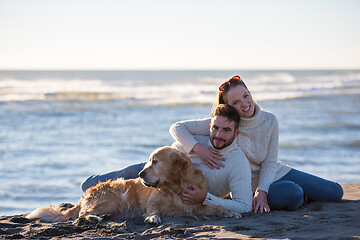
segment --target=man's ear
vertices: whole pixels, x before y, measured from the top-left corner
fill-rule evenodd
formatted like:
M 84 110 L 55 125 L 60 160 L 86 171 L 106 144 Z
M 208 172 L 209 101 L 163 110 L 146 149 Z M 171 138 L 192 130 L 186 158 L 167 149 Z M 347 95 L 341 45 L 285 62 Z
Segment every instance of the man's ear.
M 235 130 L 235 138 L 237 138 L 240 132 L 238 128 Z

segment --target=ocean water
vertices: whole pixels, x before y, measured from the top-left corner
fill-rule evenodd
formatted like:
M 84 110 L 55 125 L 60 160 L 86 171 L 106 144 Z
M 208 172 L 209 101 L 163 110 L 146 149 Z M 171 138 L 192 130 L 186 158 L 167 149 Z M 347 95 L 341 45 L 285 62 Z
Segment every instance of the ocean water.
M 37 207 L 66 202 L 76 203 L 81 198 L 80 183 L 90 175 L 122 168 L 130 164 L 146 161 L 151 152 L 158 147 L 171 144 L 173 140 L 168 130 L 169 126 L 176 121 L 210 116 L 217 89 L 220 83 L 234 75 L 240 75 L 247 84 L 257 102 L 265 109 L 274 113 L 278 117 L 280 129 L 279 160 L 296 168 L 341 183 L 360 182 L 360 69 L 350 71 L 0 71 L 0 215 L 23 214 Z

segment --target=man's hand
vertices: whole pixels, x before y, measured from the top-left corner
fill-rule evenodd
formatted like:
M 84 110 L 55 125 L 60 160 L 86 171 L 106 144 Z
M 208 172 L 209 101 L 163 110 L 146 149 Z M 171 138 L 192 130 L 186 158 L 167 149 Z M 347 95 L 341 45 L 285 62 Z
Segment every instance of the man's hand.
M 261 213 L 266 212 L 270 212 L 270 208 L 268 204 L 267 198 L 267 194 L 265 191 L 259 190 L 257 191 L 256 192 L 254 198 L 253 197 L 252 208 L 253 212 L 257 213 L 258 211 Z
M 189 204 L 202 204 L 206 198 L 207 192 L 206 192 L 201 189 L 196 185 L 192 185 L 192 186 L 186 189 L 182 192 L 182 199 L 184 203 Z
M 224 167 L 224 166 L 221 162 L 221 161 L 225 161 L 226 159 L 220 156 L 218 151 L 210 147 L 197 143 L 193 148 L 193 150 L 200 158 L 202 160 L 212 169 L 217 168 L 215 169 L 220 169 L 220 167 Z

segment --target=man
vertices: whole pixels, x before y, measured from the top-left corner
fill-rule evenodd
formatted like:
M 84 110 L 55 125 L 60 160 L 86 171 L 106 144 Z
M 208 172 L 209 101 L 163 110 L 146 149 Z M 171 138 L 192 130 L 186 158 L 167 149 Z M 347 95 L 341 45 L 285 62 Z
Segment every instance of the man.
M 212 169 L 205 163 L 194 153 L 189 153 L 195 169 L 201 170 L 208 183 L 209 188 L 207 192 L 202 191 L 198 186 L 194 185 L 190 188 L 185 190 L 182 196 L 184 203 L 201 203 L 204 205 L 212 205 L 221 206 L 230 211 L 241 213 L 251 211 L 252 198 L 251 183 L 251 172 L 249 163 L 241 149 L 237 145 L 235 139 L 239 133 L 238 127 L 239 127 L 240 118 L 235 108 L 225 104 L 221 104 L 213 112 L 210 125 L 210 137 L 197 135 L 195 137 L 199 143 L 214 149 L 214 151 L 218 151 L 225 161 L 221 169 Z M 123 176 L 125 179 L 136 178 L 146 163 L 142 163 L 127 167 L 125 169 L 104 174 L 92 176 L 83 182 L 81 186 L 83 191 L 101 181 L 106 181 L 110 179 L 116 179 Z M 180 143 L 176 142 L 171 146 L 181 151 L 185 152 Z M 232 199 L 223 199 L 230 194 Z
M 205 136 L 195 135 L 196 140 L 201 144 L 206 145 L 218 151 L 222 157 L 226 159 L 221 169 L 212 169 L 205 163 L 194 153 L 189 153 L 195 169 L 201 170 L 208 183 L 209 187 L 208 192 L 202 191 L 198 186 L 194 185 L 189 189 L 186 189 L 183 194 L 183 199 L 184 203 L 201 203 L 204 205 L 213 205 L 222 206 L 228 210 L 239 213 L 251 211 L 252 198 L 251 183 L 251 172 L 249 163 L 242 151 L 234 140 L 239 134 L 238 125 L 239 127 L 240 118 L 237 111 L 229 105 L 221 104 L 213 112 L 210 125 L 210 136 Z M 182 146 L 177 141 L 172 145 L 179 150 L 185 152 Z M 231 199 L 224 199 L 230 192 Z

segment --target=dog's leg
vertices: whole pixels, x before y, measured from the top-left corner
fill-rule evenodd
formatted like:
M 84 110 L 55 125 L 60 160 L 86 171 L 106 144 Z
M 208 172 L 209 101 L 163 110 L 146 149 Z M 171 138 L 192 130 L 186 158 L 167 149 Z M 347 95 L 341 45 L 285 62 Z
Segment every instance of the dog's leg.
M 66 210 L 67 211 L 60 212 L 57 207 L 45 207 L 39 208 L 35 210 L 26 216 L 26 218 L 31 219 L 36 219 L 38 218 L 43 221 L 48 222 L 54 222 L 65 221 L 69 218 L 74 219 L 78 217 L 80 209 L 80 205 L 77 205 L 73 207 Z
M 160 214 L 161 212 L 161 207 L 163 204 L 162 205 L 160 200 L 160 202 L 157 202 L 153 199 L 155 198 L 149 198 L 149 199 L 146 204 L 145 217 L 144 222 L 151 224 L 160 224 L 161 222 Z
M 159 210 L 156 206 L 156 204 L 152 205 L 151 204 L 147 204 L 145 216 L 144 222 L 151 224 L 159 224 L 161 223 L 161 219 L 159 215 L 160 215 Z

